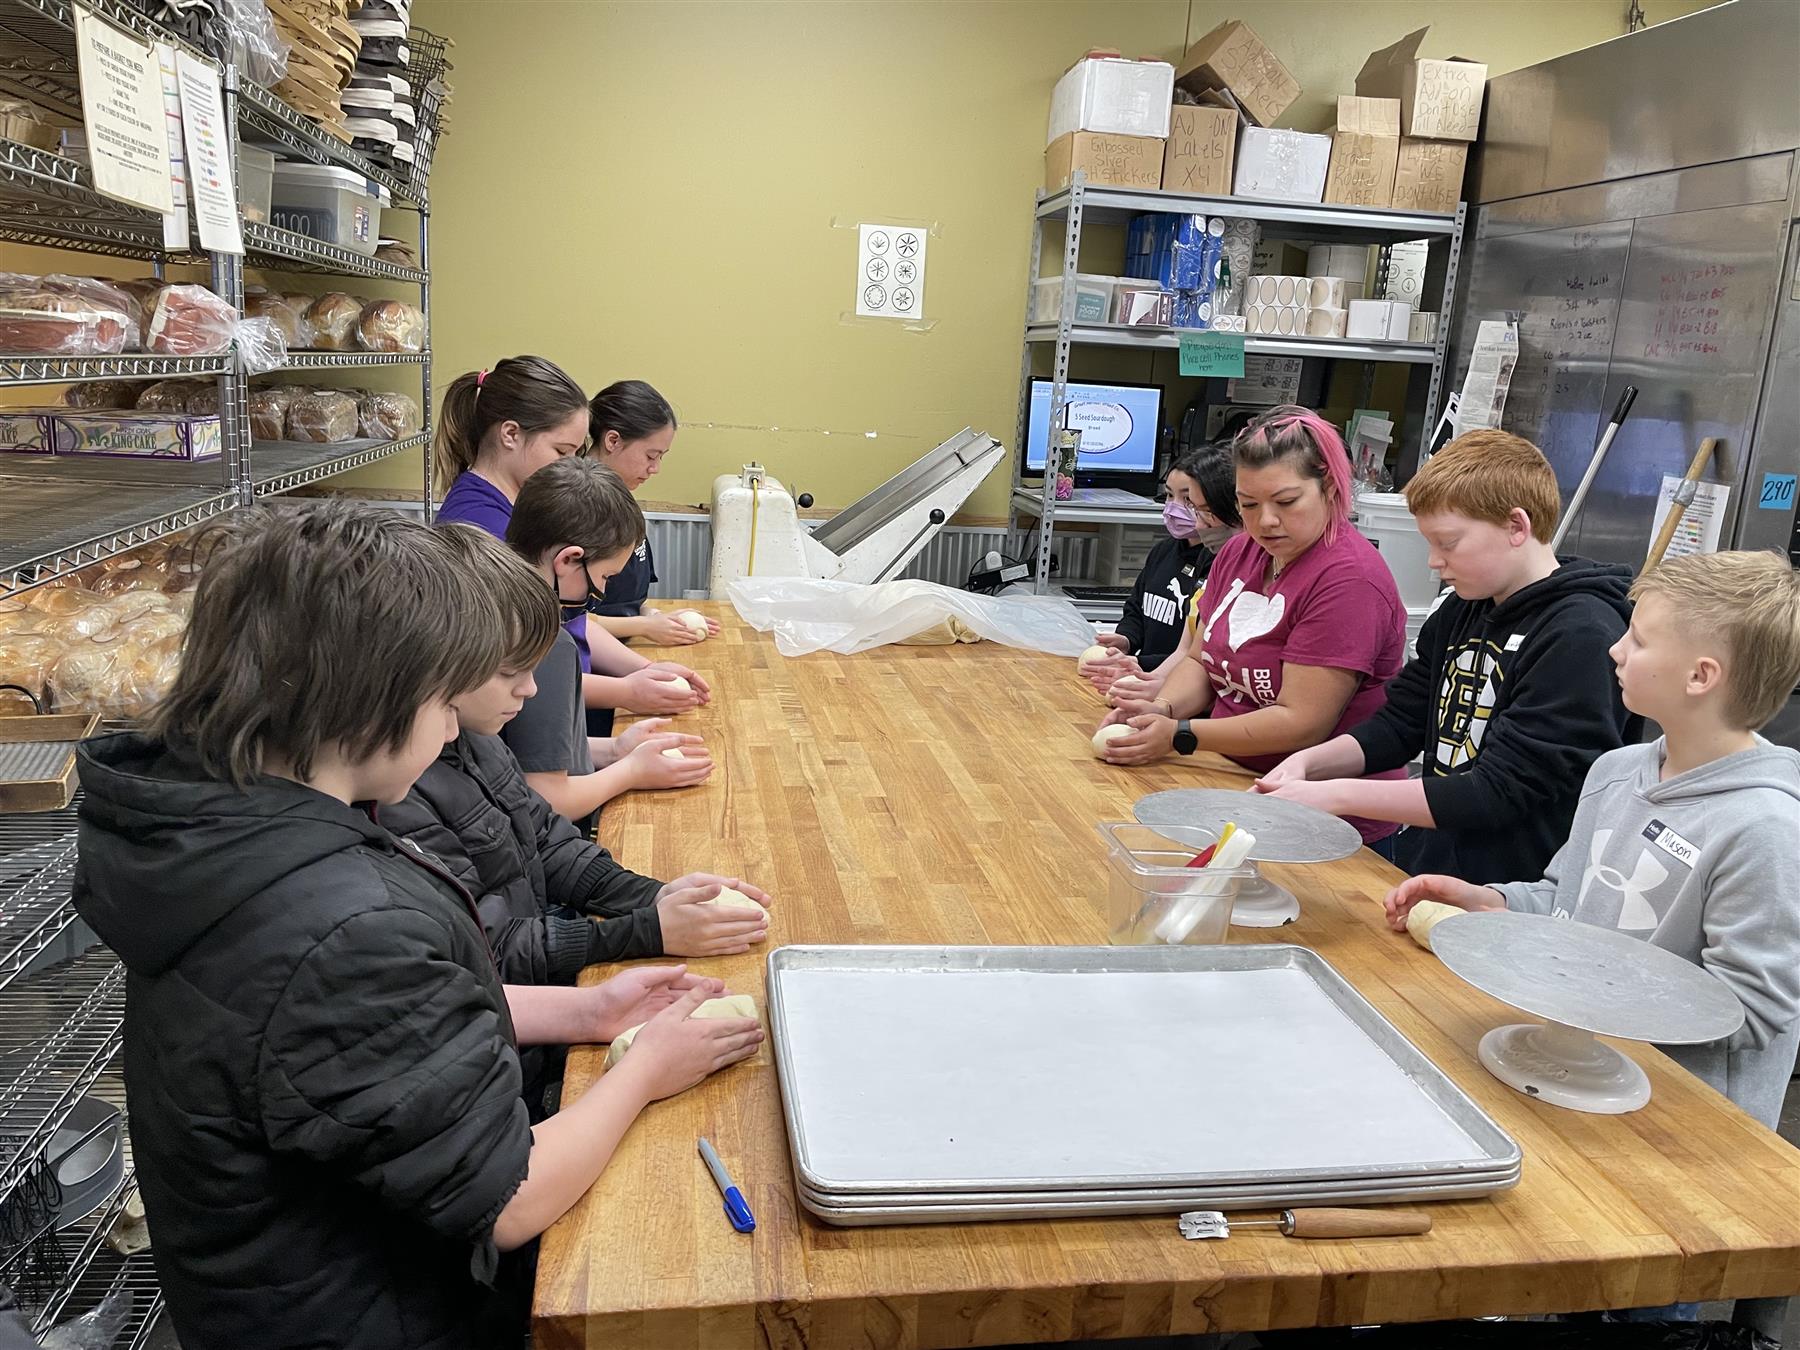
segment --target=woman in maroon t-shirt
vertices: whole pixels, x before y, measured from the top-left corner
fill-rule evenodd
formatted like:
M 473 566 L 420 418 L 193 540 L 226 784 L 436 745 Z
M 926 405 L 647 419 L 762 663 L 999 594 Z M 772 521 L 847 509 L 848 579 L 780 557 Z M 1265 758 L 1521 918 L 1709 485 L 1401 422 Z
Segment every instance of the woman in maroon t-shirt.
M 1403 664 L 1405 612 L 1390 572 L 1374 547 L 1350 526 L 1350 471 L 1342 439 L 1316 412 L 1282 405 L 1256 419 L 1236 440 L 1237 492 L 1245 533 L 1223 546 L 1195 603 L 1199 640 L 1153 701 L 1121 700 L 1105 723 L 1125 723 L 1132 732 L 1109 743 L 1105 758 L 1116 765 L 1147 764 L 1168 754 L 1212 750 L 1258 772 L 1271 768 L 1287 754 L 1328 740 L 1371 716 L 1385 701 L 1384 686 Z M 1390 822 L 1352 820 L 1369 843 L 1384 839 L 1398 828 Z

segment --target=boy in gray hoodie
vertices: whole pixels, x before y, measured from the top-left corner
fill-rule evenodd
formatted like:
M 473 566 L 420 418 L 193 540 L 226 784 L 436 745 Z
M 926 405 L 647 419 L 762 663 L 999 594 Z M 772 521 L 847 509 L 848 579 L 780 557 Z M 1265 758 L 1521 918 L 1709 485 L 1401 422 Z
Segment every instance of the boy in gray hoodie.
M 1800 680 L 1800 577 L 1779 553 L 1729 552 L 1670 560 L 1638 580 L 1631 593 L 1637 607 L 1627 632 L 1611 650 L 1626 707 L 1663 727 L 1659 741 L 1616 749 L 1599 758 L 1588 773 L 1568 839 L 1539 879 L 1477 887 L 1444 875 L 1415 876 L 1386 897 L 1391 924 L 1399 931 L 1415 902 L 1431 898 L 1472 911 L 1514 909 L 1613 927 L 1688 958 L 1726 984 L 1744 1005 L 1746 1022 L 1732 1038 L 1702 1045 L 1665 1047 L 1665 1052 L 1766 1125 L 1774 1127 L 1800 1043 L 1800 752 L 1773 745 L 1755 733 L 1776 715 Z

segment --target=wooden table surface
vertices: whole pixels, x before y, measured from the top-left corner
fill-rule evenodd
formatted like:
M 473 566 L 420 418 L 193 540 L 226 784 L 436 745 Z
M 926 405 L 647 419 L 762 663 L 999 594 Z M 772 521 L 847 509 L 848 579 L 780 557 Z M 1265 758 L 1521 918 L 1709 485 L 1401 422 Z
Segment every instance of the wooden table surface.
M 1302 919 L 1280 930 L 1232 930 L 1233 941 L 1290 941 L 1315 949 L 1519 1141 L 1525 1156 L 1521 1185 L 1491 1198 L 1433 1205 L 1434 1232 L 1417 1237 L 1305 1242 L 1260 1229 L 1212 1243 L 1180 1239 L 1172 1216 L 851 1229 L 826 1227 L 797 1206 L 774 1061 L 766 1044 L 755 1058 L 645 1112 L 594 1189 L 543 1238 L 533 1321 L 538 1346 L 620 1350 L 970 1346 L 1575 1310 L 1800 1292 L 1800 1153 L 1645 1045 L 1622 1046 L 1651 1077 L 1651 1103 L 1629 1116 L 1590 1116 L 1532 1101 L 1495 1080 L 1475 1058 L 1482 1033 L 1521 1016 L 1470 987 L 1382 921 L 1379 902 L 1399 873 L 1367 851 L 1335 865 L 1268 869 L 1302 899 Z M 746 875 L 775 896 L 769 944 L 750 955 L 691 963 L 764 1004 L 764 959 L 772 946 L 795 943 L 1103 944 L 1108 866 L 1095 822 L 1130 819 L 1130 804 L 1148 792 L 1176 786 L 1244 786 L 1247 776 L 1217 758 L 1124 771 L 1092 758 L 1087 740 L 1103 708 L 1069 661 L 985 644 L 787 658 L 719 604 L 723 634 L 678 656 L 713 681 L 715 701 L 680 722 L 706 735 L 718 768 L 707 785 L 682 792 L 634 793 L 606 808 L 600 834 L 626 865 L 664 878 L 699 868 Z M 753 1236 L 733 1233 L 694 1145 L 706 1134 L 733 1170 L 759 1221 Z M 578 1094 L 600 1074 L 602 1050 L 571 1052 L 565 1091 Z

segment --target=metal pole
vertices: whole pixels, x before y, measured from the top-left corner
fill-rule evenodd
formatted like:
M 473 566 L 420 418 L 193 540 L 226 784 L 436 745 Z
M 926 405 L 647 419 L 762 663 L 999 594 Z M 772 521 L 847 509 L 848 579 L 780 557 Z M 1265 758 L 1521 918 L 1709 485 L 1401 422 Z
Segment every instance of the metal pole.
M 1553 552 L 1559 549 L 1595 480 L 1605 457 L 1622 423 L 1628 414 L 1637 394 L 1636 386 L 1627 385 L 1614 412 L 1566 509 L 1551 542 Z
M 422 427 L 426 437 L 422 448 L 423 470 L 422 501 L 425 521 L 430 524 L 434 516 L 433 489 L 433 441 L 434 421 L 432 409 L 432 362 L 431 295 L 429 239 L 429 208 L 421 204 L 418 215 L 420 269 L 426 274 L 421 284 L 421 311 L 424 321 L 424 351 L 421 366 L 422 400 Z

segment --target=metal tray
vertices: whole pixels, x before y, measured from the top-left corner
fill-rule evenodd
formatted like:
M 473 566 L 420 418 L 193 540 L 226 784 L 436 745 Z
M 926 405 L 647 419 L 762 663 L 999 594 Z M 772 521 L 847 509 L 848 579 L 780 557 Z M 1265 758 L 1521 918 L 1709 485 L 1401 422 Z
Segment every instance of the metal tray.
M 789 946 L 768 956 L 769 1019 L 797 1180 L 813 1196 L 894 1198 L 921 1195 L 1159 1190 L 1182 1193 L 1252 1187 L 1272 1200 L 1355 1183 L 1408 1185 L 1485 1184 L 1519 1167 L 1518 1145 L 1316 954 L 1292 945 L 1211 947 L 949 947 Z

